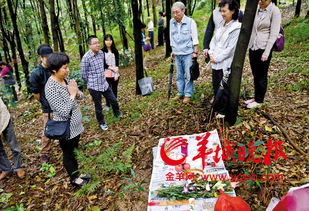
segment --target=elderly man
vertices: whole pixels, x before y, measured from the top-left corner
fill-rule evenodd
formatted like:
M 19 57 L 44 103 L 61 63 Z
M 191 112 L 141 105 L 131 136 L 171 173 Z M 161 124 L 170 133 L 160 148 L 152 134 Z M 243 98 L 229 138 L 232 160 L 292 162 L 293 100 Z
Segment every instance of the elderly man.
M 175 2 L 172 7 L 172 11 L 173 17 L 170 22 L 170 41 L 172 49 L 172 58 L 176 58 L 175 59 L 177 74 L 176 85 L 177 85 L 178 93 L 176 97 L 174 97 L 175 100 L 182 99 L 184 96 L 183 103 L 189 103 L 193 94 L 193 82 L 190 78 L 190 68 L 192 64 L 192 58 L 198 56 L 198 45 L 197 26 L 194 20 L 190 18 L 185 15 L 185 5 L 181 2 Z

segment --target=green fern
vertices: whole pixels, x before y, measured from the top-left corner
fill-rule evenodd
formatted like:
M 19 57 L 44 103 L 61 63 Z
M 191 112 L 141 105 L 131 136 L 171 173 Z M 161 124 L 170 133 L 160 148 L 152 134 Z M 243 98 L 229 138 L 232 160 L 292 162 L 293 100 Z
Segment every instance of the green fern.
M 78 150 L 75 151 L 78 162 L 82 168 L 78 171 L 81 173 L 91 174 L 92 178 L 89 183 L 81 188 L 76 194 L 77 195 L 89 194 L 93 192 L 98 188 L 100 184 L 104 183 L 104 179 L 105 179 L 110 175 L 114 173 L 121 172 L 125 174 L 129 172 L 132 166 L 132 156 L 134 149 L 134 143 L 126 150 L 122 152 L 123 147 L 123 143 L 119 142 L 114 144 L 111 146 L 103 150 L 102 154 L 91 156 L 86 156 L 85 154 Z

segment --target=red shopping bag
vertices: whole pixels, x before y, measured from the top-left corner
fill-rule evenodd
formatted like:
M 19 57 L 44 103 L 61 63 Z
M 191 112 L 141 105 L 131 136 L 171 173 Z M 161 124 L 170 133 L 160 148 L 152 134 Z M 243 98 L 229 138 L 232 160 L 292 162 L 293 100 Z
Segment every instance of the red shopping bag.
M 220 195 L 215 205 L 215 211 L 251 211 L 251 210 L 248 204 L 239 197 L 233 197 L 226 194 L 220 189 Z

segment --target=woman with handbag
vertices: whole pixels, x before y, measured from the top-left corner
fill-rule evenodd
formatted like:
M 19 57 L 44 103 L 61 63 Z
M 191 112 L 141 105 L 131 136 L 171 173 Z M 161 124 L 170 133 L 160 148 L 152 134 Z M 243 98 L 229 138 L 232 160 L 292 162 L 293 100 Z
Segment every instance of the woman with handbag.
M 210 48 L 208 52 L 210 58 L 210 62 L 212 66 L 212 81 L 215 99 L 214 102 L 214 111 L 218 112 L 217 118 L 224 118 L 226 110 L 228 97 L 228 81 L 235 50 L 238 38 L 240 32 L 241 24 L 238 20 L 239 10 L 239 4 L 234 0 L 222 0 L 219 4 L 221 14 L 223 18 L 224 22 L 217 30 L 210 43 Z M 218 97 L 221 93 L 223 97 Z
M 113 70 L 107 69 L 105 69 L 104 73 L 107 81 L 113 92 L 116 98 L 117 98 L 118 88 L 119 76 L 120 78 L 119 69 L 119 53 L 114 42 L 112 35 L 108 34 L 107 33 L 104 37 L 104 47 L 100 50 L 104 51 L 106 64 L 111 67 L 113 67 Z M 106 101 L 106 111 L 110 111 L 110 103 L 107 98 Z
M 82 123 L 82 115 L 79 107 L 77 101 L 83 99 L 83 93 L 78 89 L 76 81 L 72 80 L 68 83 L 66 79 L 69 74 L 69 58 L 66 54 L 60 53 L 53 53 L 49 55 L 46 63 L 49 71 L 51 71 L 51 76 L 46 83 L 45 88 L 46 98 L 50 106 L 53 113 L 53 121 L 57 121 L 61 122 L 69 120 L 69 138 L 59 140 L 60 146 L 63 152 L 63 164 L 70 177 L 71 183 L 73 186 L 81 187 L 89 182 L 90 176 L 88 175 L 79 175 L 78 170 L 78 164 L 73 150 L 78 147 L 78 143 L 80 139 L 80 135 L 84 129 Z
M 267 87 L 267 83 L 268 71 L 270 63 L 272 56 L 272 49 L 276 40 L 280 30 L 281 20 L 281 14 L 279 8 L 270 0 L 260 0 L 258 6 L 254 23 L 250 40 L 249 45 L 249 56 L 250 64 L 252 71 L 254 79 L 254 86 L 255 94 L 254 98 L 244 102 L 247 104 L 247 108 L 253 108 L 264 102 L 264 98 L 266 93 Z

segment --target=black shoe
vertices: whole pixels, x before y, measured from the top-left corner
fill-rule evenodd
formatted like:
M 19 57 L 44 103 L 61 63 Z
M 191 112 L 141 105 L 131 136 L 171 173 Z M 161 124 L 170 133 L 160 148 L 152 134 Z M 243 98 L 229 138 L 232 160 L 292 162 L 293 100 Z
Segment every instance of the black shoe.
M 71 182 L 72 185 L 76 187 L 81 188 L 82 186 L 87 184 L 88 182 L 88 180 L 84 179 L 77 177 L 79 178 L 76 178 L 72 181 Z M 82 182 L 81 183 L 77 183 L 77 181 L 76 183 L 77 179 L 82 179 Z

